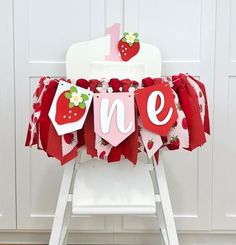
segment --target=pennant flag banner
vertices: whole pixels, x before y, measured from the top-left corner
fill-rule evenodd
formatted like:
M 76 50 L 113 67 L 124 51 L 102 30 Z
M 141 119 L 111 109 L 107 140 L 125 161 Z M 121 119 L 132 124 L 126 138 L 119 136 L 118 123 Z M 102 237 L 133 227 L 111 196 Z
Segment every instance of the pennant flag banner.
M 149 157 L 156 156 L 160 148 L 174 150 L 182 148 L 192 150 L 206 142 L 205 133 L 210 133 L 208 109 L 206 92 L 204 84 L 187 74 L 180 74 L 171 78 L 146 78 L 142 80 L 143 87 L 137 89 L 137 81 L 113 79 L 109 82 L 110 89 L 104 87 L 99 80 L 92 80 L 78 79 L 75 85 L 64 79 L 59 80 L 42 77 L 36 90 L 34 96 L 33 112 L 30 121 L 26 141 L 26 146 L 37 145 L 38 149 L 44 150 L 50 157 L 56 157 L 63 165 L 76 157 L 78 148 L 84 145 L 87 146 L 87 153 L 109 161 L 119 161 L 121 154 L 136 165 L 138 151 L 145 151 Z M 102 92 L 99 88 L 103 87 Z
M 117 93 L 108 93 L 105 92 L 95 95 L 94 100 L 94 125 L 95 133 L 108 142 L 112 145 L 116 146 L 126 139 L 129 135 L 133 133 L 135 129 L 134 96 L 127 92 Z
M 49 116 L 58 134 L 61 135 L 78 130 L 82 128 L 88 112 L 93 97 L 93 93 L 89 90 L 73 85 L 64 81 L 60 81 L 50 110 L 49 112 Z
M 141 120 L 143 124 L 146 129 L 151 131 L 162 136 L 166 136 L 171 127 L 173 126 L 176 121 L 178 116 L 171 89 L 168 83 L 160 83 L 159 84 L 145 88 L 136 90 L 135 95 Z

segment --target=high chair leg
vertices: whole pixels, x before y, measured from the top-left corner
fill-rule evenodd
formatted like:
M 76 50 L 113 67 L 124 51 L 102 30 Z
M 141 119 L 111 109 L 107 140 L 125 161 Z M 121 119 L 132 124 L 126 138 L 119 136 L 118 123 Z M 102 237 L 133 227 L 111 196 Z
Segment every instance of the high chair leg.
M 72 207 L 71 202 L 67 204 L 66 213 L 65 211 L 64 221 L 62 229 L 61 236 L 59 243 L 59 245 L 67 245 L 68 236 L 69 234 L 68 230 L 70 222 L 70 220 L 72 212 Z
M 159 158 L 158 166 L 155 159 L 153 156 L 153 163 L 155 175 L 159 191 L 160 199 L 160 208 L 162 211 L 162 215 L 164 216 L 161 216 L 159 211 L 157 210 L 159 212 L 158 217 L 160 217 L 161 225 L 161 231 L 165 245 L 179 245 L 176 228 L 174 218 L 173 212 L 171 204 L 170 199 L 167 183 L 164 169 L 162 159 L 162 157 Z
M 50 238 L 49 245 L 59 245 L 66 244 L 65 242 L 67 234 L 67 231 L 71 214 L 71 203 L 67 203 L 71 201 L 70 193 L 70 189 L 72 184 L 73 175 L 75 171 L 75 161 L 66 164 L 64 168 L 64 171 L 61 185 L 58 199 L 57 204 L 54 220 L 51 234 Z
M 156 205 L 156 213 L 158 220 L 159 225 L 160 227 L 161 237 L 163 244 L 168 245 L 169 245 L 168 237 L 167 234 L 166 225 L 164 220 L 163 213 L 161 206 L 161 203 L 156 203 L 157 207 Z

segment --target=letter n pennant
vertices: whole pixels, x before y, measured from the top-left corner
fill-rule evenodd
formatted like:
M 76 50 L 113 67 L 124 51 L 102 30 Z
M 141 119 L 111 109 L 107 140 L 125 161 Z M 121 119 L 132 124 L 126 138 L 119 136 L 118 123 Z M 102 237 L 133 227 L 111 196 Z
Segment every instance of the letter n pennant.
M 94 95 L 94 123 L 95 133 L 114 146 L 117 146 L 131 134 L 135 131 L 135 122 L 134 99 L 134 95 L 130 93 L 126 92 L 114 93 L 108 93 L 102 92 Z

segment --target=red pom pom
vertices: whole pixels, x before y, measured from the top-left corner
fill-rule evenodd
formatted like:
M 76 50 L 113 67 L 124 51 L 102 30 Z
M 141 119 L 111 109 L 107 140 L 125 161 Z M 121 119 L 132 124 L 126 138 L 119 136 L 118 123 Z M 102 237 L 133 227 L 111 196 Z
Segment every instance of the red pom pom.
M 90 88 L 90 90 L 94 92 L 96 92 L 96 89 L 100 82 L 100 81 L 96 79 L 93 79 L 89 80 L 89 82 L 90 86 L 89 84 Z
M 154 83 L 152 78 L 148 77 L 143 79 L 142 78 L 143 87 L 147 87 L 153 85 Z
M 86 89 L 89 87 L 89 82 L 85 79 L 79 79 L 76 81 L 76 85 Z
M 111 88 L 112 86 L 113 92 L 119 92 L 119 87 L 120 89 L 121 84 L 120 80 L 115 78 L 113 78 L 108 82 L 110 83 L 108 83 Z
M 67 82 L 66 78 L 63 77 L 59 78 L 58 82 L 59 81 L 63 81 Z M 68 78 L 68 80 L 69 80 L 69 79 Z
M 158 84 L 163 82 L 162 78 L 154 78 L 153 80 L 153 84 Z
M 122 92 L 128 92 L 130 87 L 132 83 L 133 82 L 129 79 L 125 79 L 121 80 L 123 90 L 122 88 Z
M 177 75 L 173 75 L 172 77 L 172 81 L 173 83 L 181 80 L 181 78 Z
M 139 83 L 138 82 L 134 80 L 132 84 L 136 89 L 139 85 Z

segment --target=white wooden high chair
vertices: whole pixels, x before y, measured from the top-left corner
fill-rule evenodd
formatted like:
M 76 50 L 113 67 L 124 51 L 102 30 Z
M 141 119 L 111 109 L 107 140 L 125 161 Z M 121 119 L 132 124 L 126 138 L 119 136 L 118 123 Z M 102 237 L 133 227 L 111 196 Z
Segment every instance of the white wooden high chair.
M 64 171 L 52 229 L 49 245 L 58 245 L 67 244 L 68 230 L 71 214 L 80 215 L 130 215 L 155 214 L 159 222 L 164 245 L 179 245 L 178 241 L 174 219 L 161 155 L 158 166 L 154 157 L 146 163 L 139 160 L 135 168 L 129 161 L 124 159 L 117 163 L 109 164 L 102 160 L 92 159 L 85 161 L 81 161 L 81 157 L 77 161 L 73 161 L 65 165 Z M 67 77 L 73 80 L 80 78 L 89 78 L 89 66 L 92 61 L 104 60 L 104 56 L 109 52 L 109 37 L 105 37 L 98 39 L 72 45 L 67 52 L 66 67 Z M 161 73 L 161 58 L 159 50 L 154 46 L 142 43 L 142 47 L 138 55 L 132 59 L 132 62 L 139 61 L 145 62 L 145 76 L 160 77 Z M 81 150 L 80 154 L 86 154 L 85 150 Z M 155 194 L 154 185 L 156 188 L 159 192 Z

